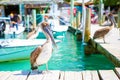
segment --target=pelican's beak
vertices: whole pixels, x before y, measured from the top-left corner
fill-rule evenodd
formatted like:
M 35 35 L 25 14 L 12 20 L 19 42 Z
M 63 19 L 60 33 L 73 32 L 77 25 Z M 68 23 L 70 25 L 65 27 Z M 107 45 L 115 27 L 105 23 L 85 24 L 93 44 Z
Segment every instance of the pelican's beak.
M 57 46 L 54 39 L 52 32 L 49 26 L 47 26 L 42 29 L 46 32 L 47 32 L 50 37 L 53 44 L 57 49 Z

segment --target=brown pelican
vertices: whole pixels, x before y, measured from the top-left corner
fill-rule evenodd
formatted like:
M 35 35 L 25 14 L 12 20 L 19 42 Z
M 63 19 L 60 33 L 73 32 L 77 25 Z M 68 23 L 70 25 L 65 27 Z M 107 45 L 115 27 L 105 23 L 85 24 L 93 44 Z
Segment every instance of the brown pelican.
M 111 13 L 108 15 L 109 21 L 110 19 L 111 25 L 109 26 L 105 26 L 107 27 L 97 30 L 94 34 L 93 39 L 99 38 L 103 38 L 104 44 L 105 42 L 105 35 L 109 33 L 111 29 L 113 29 L 115 25 L 115 23 L 113 19 L 114 18 L 112 14 Z
M 54 38 L 52 34 L 52 30 L 51 32 L 50 27 L 48 23 L 46 22 L 42 22 L 40 25 L 41 29 L 45 35 L 47 40 L 46 41 L 43 45 L 39 46 L 32 52 L 30 57 L 31 69 L 33 70 L 37 70 L 38 68 L 38 66 L 45 64 L 46 64 L 46 69 L 48 72 L 48 68 L 47 63 L 51 57 L 52 53 L 53 46 L 57 47 L 56 42 L 55 44 Z

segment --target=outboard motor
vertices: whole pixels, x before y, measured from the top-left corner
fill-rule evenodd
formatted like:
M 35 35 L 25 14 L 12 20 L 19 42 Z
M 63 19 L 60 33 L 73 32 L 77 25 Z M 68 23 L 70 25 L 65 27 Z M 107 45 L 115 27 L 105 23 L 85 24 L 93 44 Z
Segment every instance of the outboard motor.
M 4 33 L 6 26 L 5 22 L 4 21 L 0 21 L 0 38 L 4 38 Z

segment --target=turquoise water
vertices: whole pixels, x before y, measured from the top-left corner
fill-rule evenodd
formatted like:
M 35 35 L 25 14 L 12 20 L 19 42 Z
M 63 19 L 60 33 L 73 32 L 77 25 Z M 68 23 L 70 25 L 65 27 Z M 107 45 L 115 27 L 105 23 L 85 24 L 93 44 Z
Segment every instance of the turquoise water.
M 48 63 L 49 70 L 68 70 L 73 71 L 90 70 L 107 69 L 114 69 L 115 66 L 103 55 L 101 54 L 94 54 L 87 56 L 84 55 L 84 50 L 83 52 L 84 47 L 82 45 L 80 41 L 77 41 L 75 36 L 70 33 L 66 33 L 66 37 L 62 39 L 61 40 L 63 41 L 57 44 L 58 45 L 58 49 L 56 50 L 54 50 L 52 57 Z M 22 60 L 18 61 L 8 62 L 0 63 L 0 71 L 6 71 L 11 70 L 9 71 L 20 70 L 30 70 L 30 64 L 29 60 Z M 45 65 L 39 67 L 40 70 L 46 70 Z

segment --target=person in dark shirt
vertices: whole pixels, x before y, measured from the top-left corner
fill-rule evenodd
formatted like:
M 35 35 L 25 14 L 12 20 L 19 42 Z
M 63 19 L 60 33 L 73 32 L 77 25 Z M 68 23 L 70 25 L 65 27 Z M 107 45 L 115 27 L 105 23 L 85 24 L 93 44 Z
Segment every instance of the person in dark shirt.
M 15 14 L 11 13 L 10 16 L 11 23 L 11 27 L 17 26 L 16 27 L 17 31 L 18 29 L 18 22 L 19 18 L 17 14 Z

